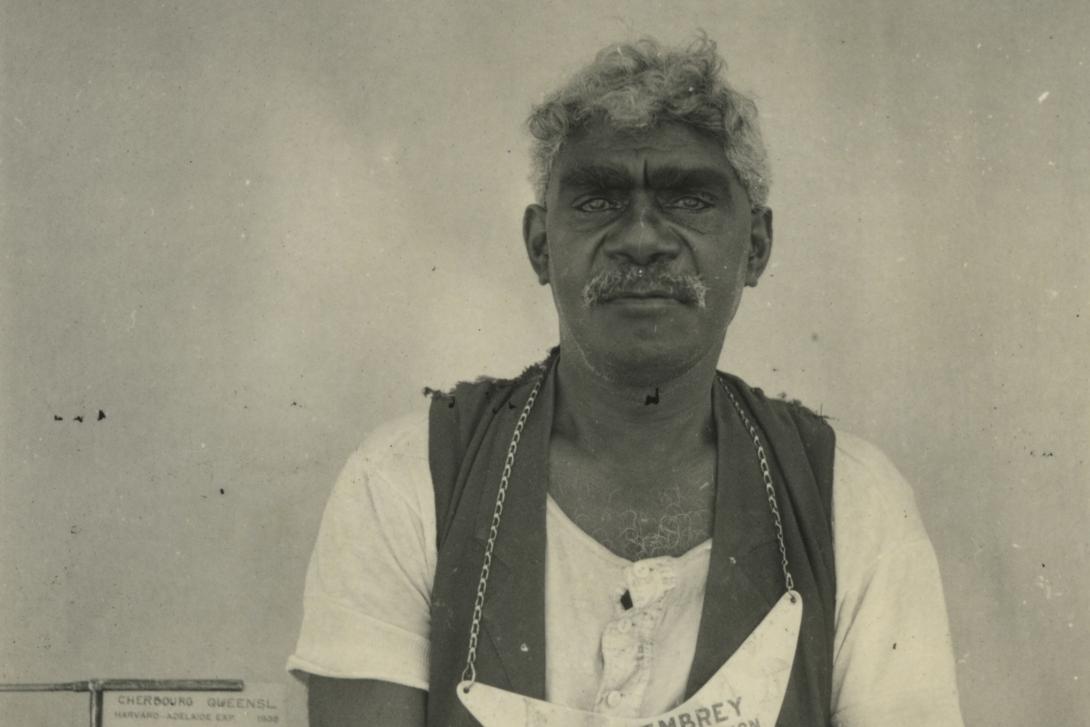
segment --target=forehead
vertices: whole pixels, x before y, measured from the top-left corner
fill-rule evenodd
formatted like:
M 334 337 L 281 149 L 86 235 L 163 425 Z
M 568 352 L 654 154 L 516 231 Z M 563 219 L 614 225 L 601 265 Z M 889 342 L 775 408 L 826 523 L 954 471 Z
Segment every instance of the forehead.
M 732 167 L 726 158 L 722 143 L 713 136 L 683 124 L 670 123 L 640 130 L 617 130 L 601 122 L 596 122 L 568 136 L 555 160 L 550 176 L 550 191 L 556 192 L 567 183 L 580 177 L 578 170 L 588 168 L 612 168 L 636 181 L 661 168 L 699 172 L 706 171 L 710 179 L 719 178 L 724 184 L 735 186 L 740 184 Z

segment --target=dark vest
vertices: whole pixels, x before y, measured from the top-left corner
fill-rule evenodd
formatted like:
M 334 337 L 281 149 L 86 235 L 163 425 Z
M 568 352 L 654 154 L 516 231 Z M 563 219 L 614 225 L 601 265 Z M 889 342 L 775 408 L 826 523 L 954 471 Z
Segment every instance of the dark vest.
M 499 483 L 512 432 L 535 381 L 556 362 L 556 355 L 513 380 L 486 380 L 458 385 L 451 393 L 433 395 L 429 425 L 429 456 L 434 488 L 438 531 L 438 560 L 431 601 L 430 667 L 427 726 L 437 727 L 478 725 L 454 695 L 465 664 L 476 589 Z M 791 572 L 805 603 L 797 653 L 778 725 L 782 727 L 829 725 L 834 626 L 835 584 L 831 514 L 834 432 L 823 419 L 797 404 L 769 399 L 734 376 L 720 374 L 759 430 L 774 481 Z M 717 483 L 712 552 L 700 625 L 685 696 L 690 697 L 723 664 L 764 617 L 785 590 L 777 539 L 753 443 L 728 397 L 717 385 L 712 392 L 718 450 Z M 478 681 L 544 700 L 545 696 L 545 561 L 549 439 L 552 430 L 555 376 L 549 373 L 524 429 L 511 478 L 487 588 L 476 662 Z

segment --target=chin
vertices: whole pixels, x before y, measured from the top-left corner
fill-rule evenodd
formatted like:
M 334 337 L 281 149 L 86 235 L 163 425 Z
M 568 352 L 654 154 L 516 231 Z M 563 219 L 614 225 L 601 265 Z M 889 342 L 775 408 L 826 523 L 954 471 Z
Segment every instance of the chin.
M 658 386 L 682 377 L 711 358 L 713 367 L 717 363 L 726 329 L 710 329 L 690 321 L 656 325 L 655 321 L 611 321 L 607 323 L 600 321 L 567 321 L 562 316 L 560 331 L 561 350 L 578 353 L 588 369 L 603 379 L 625 386 L 637 387 Z
M 704 358 L 704 352 L 674 345 L 665 345 L 660 342 L 637 341 L 632 344 L 611 349 L 583 349 L 588 363 L 604 377 L 609 380 L 629 386 L 642 387 L 659 385 L 678 378 L 688 372 Z

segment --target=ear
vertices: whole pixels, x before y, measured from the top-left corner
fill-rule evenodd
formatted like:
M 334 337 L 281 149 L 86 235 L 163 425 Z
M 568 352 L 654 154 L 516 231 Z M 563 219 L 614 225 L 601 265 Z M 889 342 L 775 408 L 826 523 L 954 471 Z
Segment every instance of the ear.
M 764 206 L 756 206 L 751 212 L 750 247 L 746 275 L 746 285 L 752 287 L 756 286 L 770 259 L 773 239 L 772 210 Z
M 523 221 L 523 236 L 529 261 L 534 270 L 541 285 L 549 284 L 549 258 L 546 228 L 546 209 L 540 204 L 531 204 L 525 209 Z

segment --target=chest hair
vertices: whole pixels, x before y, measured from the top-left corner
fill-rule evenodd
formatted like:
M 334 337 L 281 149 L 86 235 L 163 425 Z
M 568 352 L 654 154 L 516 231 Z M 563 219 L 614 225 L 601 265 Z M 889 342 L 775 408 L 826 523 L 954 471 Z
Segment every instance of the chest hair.
M 550 455 L 550 494 L 568 517 L 587 534 L 615 554 L 632 561 L 662 556 L 680 556 L 711 537 L 714 519 L 715 487 L 715 448 L 685 466 L 652 468 L 603 468 L 596 463 L 562 452 Z

